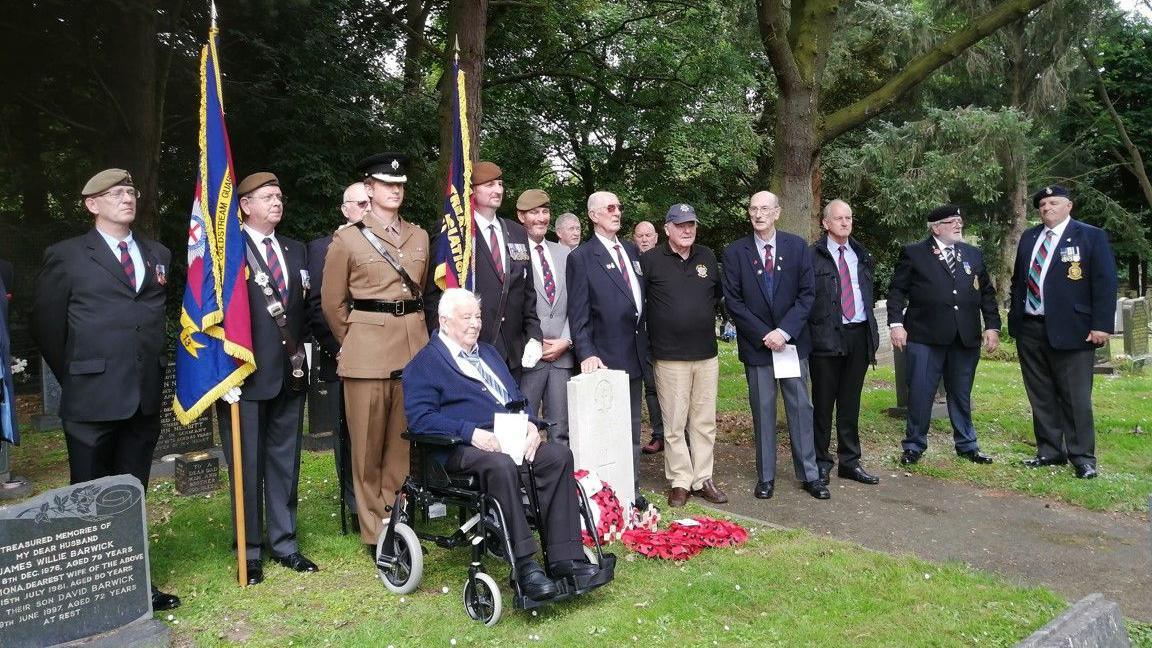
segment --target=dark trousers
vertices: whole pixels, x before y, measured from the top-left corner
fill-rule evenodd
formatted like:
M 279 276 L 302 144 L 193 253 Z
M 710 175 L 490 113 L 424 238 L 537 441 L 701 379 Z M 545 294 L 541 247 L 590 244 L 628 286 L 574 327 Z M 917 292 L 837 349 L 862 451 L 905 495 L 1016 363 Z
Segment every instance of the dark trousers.
M 749 388 L 749 400 L 756 442 L 756 458 L 758 481 L 771 482 L 775 480 L 777 452 L 776 431 L 776 407 L 778 389 L 784 401 L 794 470 L 797 479 L 803 482 L 816 481 L 819 477 L 813 442 L 812 427 L 812 407 L 808 392 L 807 381 L 810 374 L 808 359 L 801 359 L 801 377 L 776 379 L 773 365 L 758 366 L 744 365 Z
M 533 463 L 537 489 L 536 494 L 540 505 L 548 558 L 550 562 L 583 558 L 576 484 L 573 476 L 574 462 L 571 452 L 565 445 L 544 442 L 537 450 Z M 539 549 L 527 520 L 521 496 L 521 487 L 530 488 L 527 472 L 527 462 L 518 468 L 509 456 L 501 452 L 487 452 L 471 446 L 459 446 L 453 450 L 445 466 L 448 471 L 475 475 L 484 491 L 499 502 L 504 515 L 514 560 L 532 556 Z
M 636 377 L 631 377 L 629 383 L 630 390 L 631 424 L 633 459 L 634 477 L 634 485 L 636 497 L 640 496 L 639 480 L 640 476 L 641 436 L 641 398 L 644 387 L 642 378 Z M 660 408 L 658 402 L 654 411 L 659 412 Z
M 812 383 L 813 429 L 817 463 L 828 470 L 836 463 L 830 451 L 831 433 L 834 408 L 837 439 L 837 459 L 842 468 L 858 467 L 861 456 L 858 426 L 861 392 L 868 365 L 870 352 L 870 333 L 866 322 L 841 330 L 841 346 L 845 355 L 811 355 L 809 360 Z
M 903 449 L 923 453 L 927 447 L 927 436 L 931 420 L 931 412 L 936 392 L 943 377 L 945 387 L 949 416 L 953 431 L 955 448 L 958 453 L 978 450 L 979 446 L 971 416 L 971 392 L 980 352 L 979 346 L 973 348 L 963 347 L 958 340 L 950 345 L 930 345 L 908 341 L 906 349 L 909 393 L 906 435 L 902 445 Z
M 268 400 L 253 401 L 243 400 L 239 401 L 244 498 L 244 518 L 246 541 L 245 555 L 248 560 L 262 560 L 263 533 L 266 519 L 268 546 L 272 554 L 281 556 L 298 552 L 297 531 L 298 484 L 301 438 L 301 420 L 305 399 L 305 391 L 295 392 L 285 388 L 275 397 Z M 232 429 L 229 405 L 220 400 L 217 411 L 223 450 L 229 466 L 233 463 L 231 440 Z
M 1024 385 L 1032 409 L 1034 431 L 1037 443 L 1037 456 L 1046 459 L 1067 459 L 1075 465 L 1096 466 L 1094 421 L 1091 399 L 1094 357 L 1094 349 L 1062 350 L 1053 349 L 1049 343 L 1044 320 L 1026 317 L 1017 336 L 1017 347 Z
M 654 374 L 651 357 L 642 366 L 643 388 L 643 396 L 648 410 L 653 439 L 664 439 L 664 434 L 662 412 L 655 384 Z
M 145 415 L 138 410 L 133 416 L 125 420 L 99 422 L 63 420 L 62 424 L 67 445 L 71 484 L 119 474 L 130 474 L 139 479 L 146 492 L 148 485 L 153 453 L 158 439 L 160 418 L 159 413 Z

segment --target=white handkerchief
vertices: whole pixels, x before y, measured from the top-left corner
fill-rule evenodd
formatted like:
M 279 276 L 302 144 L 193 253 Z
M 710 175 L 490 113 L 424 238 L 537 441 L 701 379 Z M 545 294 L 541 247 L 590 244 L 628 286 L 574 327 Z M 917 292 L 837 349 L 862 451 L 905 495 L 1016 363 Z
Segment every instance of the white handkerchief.
M 527 413 L 495 413 L 493 432 L 501 446 L 501 451 L 511 457 L 517 466 L 523 463 L 526 441 L 528 417 Z
M 773 366 L 775 379 L 792 378 L 797 378 L 801 377 L 800 363 L 796 346 L 788 344 L 780 351 L 773 351 Z

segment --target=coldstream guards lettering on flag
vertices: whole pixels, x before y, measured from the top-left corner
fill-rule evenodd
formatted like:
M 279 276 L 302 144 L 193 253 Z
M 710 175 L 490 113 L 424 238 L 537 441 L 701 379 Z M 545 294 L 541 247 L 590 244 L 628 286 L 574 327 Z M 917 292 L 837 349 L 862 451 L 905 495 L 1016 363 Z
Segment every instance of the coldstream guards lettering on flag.
M 239 386 L 255 369 L 246 276 L 245 251 L 235 192 L 235 176 L 224 118 L 216 49 L 217 30 L 214 25 L 201 55 L 201 86 L 198 173 L 188 235 L 188 274 L 180 321 L 181 327 L 176 352 L 176 387 L 173 408 L 178 420 L 187 425 L 231 388 Z
M 473 290 L 474 279 L 472 251 L 473 211 L 471 179 L 472 171 L 465 90 L 465 76 L 459 67 L 457 51 L 453 71 L 456 82 L 453 95 L 453 143 L 451 160 L 448 173 L 441 232 L 432 260 L 435 271 L 435 282 L 442 289 L 457 287 Z

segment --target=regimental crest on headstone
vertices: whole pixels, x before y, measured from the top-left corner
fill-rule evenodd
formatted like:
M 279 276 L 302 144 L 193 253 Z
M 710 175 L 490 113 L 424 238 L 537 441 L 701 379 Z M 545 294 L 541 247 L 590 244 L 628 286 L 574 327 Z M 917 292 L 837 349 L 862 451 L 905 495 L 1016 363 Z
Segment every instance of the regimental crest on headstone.
M 144 504 L 144 488 L 134 476 L 119 475 L 56 489 L 0 510 L 0 642 L 5 648 L 53 645 L 111 632 L 126 626 L 155 628 L 156 633 L 167 634 L 166 626 L 152 620 L 147 531 Z

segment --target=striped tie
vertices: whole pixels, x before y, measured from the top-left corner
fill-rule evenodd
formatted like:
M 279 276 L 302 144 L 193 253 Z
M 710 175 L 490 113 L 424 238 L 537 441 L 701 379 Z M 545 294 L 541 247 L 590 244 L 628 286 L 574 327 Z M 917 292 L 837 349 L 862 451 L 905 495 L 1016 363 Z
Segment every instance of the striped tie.
M 265 248 L 266 263 L 273 280 L 279 292 L 282 301 L 286 306 L 287 298 L 287 289 L 283 270 L 279 262 L 279 258 L 275 251 L 272 237 L 265 237 L 263 241 Z
M 478 352 L 468 353 L 463 350 L 459 352 L 459 356 L 470 362 L 480 375 L 482 381 L 495 399 L 502 405 L 506 405 L 509 399 L 508 393 L 501 383 L 488 369 L 480 357 Z
M 625 285 L 631 290 L 631 282 L 627 267 L 622 253 L 621 246 L 618 244 L 614 246 L 620 271 L 623 277 Z
M 543 244 L 538 244 L 535 246 L 539 256 L 543 278 L 545 293 L 549 303 L 554 305 L 556 293 L 556 288 L 553 274 L 544 252 Z
M 1044 238 L 1033 259 L 1028 272 L 1026 306 L 1033 312 L 1039 312 L 1042 304 L 1040 286 L 1040 280 L 1042 272 L 1050 251 L 1053 234 L 1052 230 L 1047 230 Z
M 493 262 L 496 269 L 498 278 L 503 284 L 504 278 L 504 267 L 498 237 L 497 239 L 495 224 L 489 226 L 489 245 Z
M 129 283 L 134 291 L 137 287 L 134 263 L 128 251 L 128 246 L 125 241 L 121 241 L 118 246 L 120 251 L 120 262 L 128 279 Z
M 856 309 L 850 272 L 845 257 L 845 246 L 841 245 L 839 248 L 839 255 L 838 268 L 840 280 L 842 313 L 845 319 L 851 322 L 856 313 Z
M 947 246 L 944 251 L 946 264 L 951 274 L 955 277 L 956 271 L 956 257 L 954 249 L 952 246 Z

